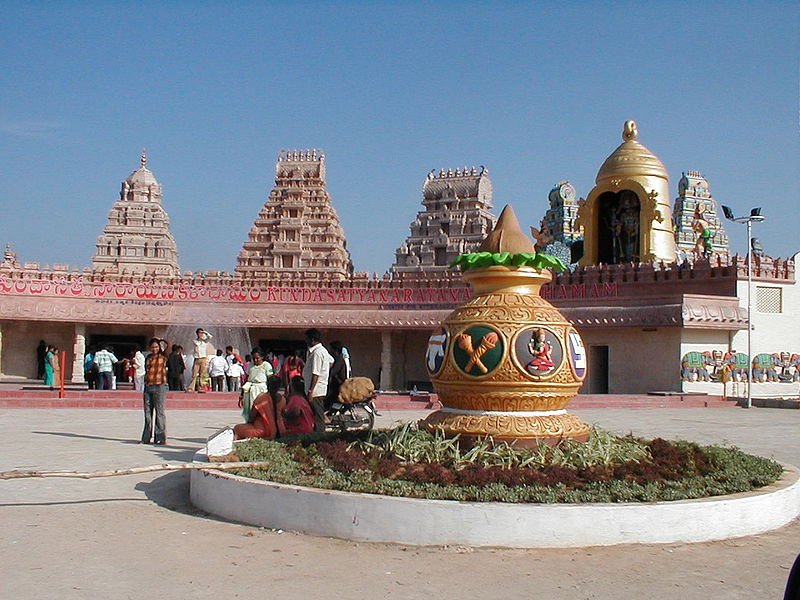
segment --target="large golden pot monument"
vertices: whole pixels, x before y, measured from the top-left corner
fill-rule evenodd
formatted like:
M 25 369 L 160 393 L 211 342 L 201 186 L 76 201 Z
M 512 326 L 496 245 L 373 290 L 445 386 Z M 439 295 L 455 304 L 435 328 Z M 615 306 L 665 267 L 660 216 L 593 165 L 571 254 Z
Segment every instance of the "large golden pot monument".
M 430 430 L 439 429 L 449 436 L 459 435 L 464 440 L 490 436 L 496 441 L 514 442 L 517 447 L 556 443 L 562 439 L 587 440 L 590 426 L 565 411 L 569 401 L 577 394 L 586 372 L 586 354 L 580 335 L 554 307 L 540 296 L 540 287 L 552 279 L 549 270 L 523 266 L 499 266 L 465 269 L 463 276 L 473 289 L 475 296 L 452 312 L 430 338 L 426 362 L 434 388 L 444 408 L 422 420 L 421 427 Z M 519 255 L 535 255 L 533 243 L 522 232 L 512 208 L 506 205 L 495 227 L 477 251 L 485 253 Z

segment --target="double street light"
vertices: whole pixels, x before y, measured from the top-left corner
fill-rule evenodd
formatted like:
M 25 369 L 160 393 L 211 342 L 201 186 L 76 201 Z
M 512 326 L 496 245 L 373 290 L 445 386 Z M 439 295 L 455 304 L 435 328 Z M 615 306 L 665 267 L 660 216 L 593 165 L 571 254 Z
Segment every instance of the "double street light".
M 747 323 L 748 327 L 747 342 L 748 366 L 747 400 L 745 408 L 752 408 L 752 393 L 751 388 L 753 375 L 752 338 L 752 322 L 751 318 L 752 304 L 752 257 L 755 245 L 752 235 L 752 224 L 755 222 L 763 222 L 766 217 L 761 215 L 761 208 L 753 208 L 748 216 L 735 217 L 733 211 L 727 206 L 722 205 L 723 214 L 727 219 L 733 222 L 747 225 L 747 239 L 748 243 L 747 264 L 748 285 L 747 304 Z

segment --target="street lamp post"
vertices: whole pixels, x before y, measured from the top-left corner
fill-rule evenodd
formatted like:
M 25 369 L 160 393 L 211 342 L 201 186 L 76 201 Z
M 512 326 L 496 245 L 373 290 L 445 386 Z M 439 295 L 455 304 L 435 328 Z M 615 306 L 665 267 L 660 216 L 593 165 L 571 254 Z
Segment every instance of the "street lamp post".
M 748 328 L 747 339 L 748 368 L 747 399 L 745 408 L 752 408 L 752 390 L 751 390 L 753 374 L 752 341 L 752 258 L 753 250 L 752 223 L 757 222 L 762 222 L 766 219 L 761 214 L 761 208 L 753 208 L 748 216 L 739 217 L 735 217 L 733 211 L 728 207 L 723 205 L 722 207 L 725 218 L 733 222 L 746 224 L 747 228 L 747 239 L 748 245 L 747 262 L 748 288 L 747 303 L 747 324 Z

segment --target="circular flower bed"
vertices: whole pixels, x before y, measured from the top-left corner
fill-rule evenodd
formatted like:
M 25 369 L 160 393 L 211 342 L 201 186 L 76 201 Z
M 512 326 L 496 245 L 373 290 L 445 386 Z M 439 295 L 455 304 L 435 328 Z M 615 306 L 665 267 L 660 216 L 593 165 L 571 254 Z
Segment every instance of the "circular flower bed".
M 688 499 L 745 492 L 773 483 L 784 471 L 776 461 L 750 455 L 732 447 L 702 446 L 689 442 L 671 442 L 658 438 L 647 441 L 628 436 L 616 436 L 593 428 L 589 441 L 584 443 L 566 441 L 556 447 L 518 449 L 506 443 L 493 444 L 491 440 L 480 441 L 468 449 L 460 447 L 458 440 L 417 430 L 415 425 L 409 424 L 399 428 L 354 436 L 319 435 L 280 441 L 253 440 L 237 443 L 235 453 L 240 461 L 268 461 L 269 467 L 240 469 L 235 473 L 248 477 L 317 488 L 418 498 L 527 503 L 645 502 Z

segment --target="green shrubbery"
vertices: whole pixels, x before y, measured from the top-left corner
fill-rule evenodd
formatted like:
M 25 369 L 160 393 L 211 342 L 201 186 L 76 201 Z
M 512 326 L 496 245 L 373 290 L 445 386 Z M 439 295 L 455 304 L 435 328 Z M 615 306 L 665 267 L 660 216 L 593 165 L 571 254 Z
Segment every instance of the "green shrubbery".
M 702 447 L 690 442 L 645 441 L 628 436 L 618 437 L 594 428 L 587 443 L 565 442 L 554 448 L 517 449 L 505 443 L 494 445 L 487 439 L 463 450 L 456 440 L 418 430 L 411 424 L 399 428 L 346 439 L 324 438 L 297 440 L 287 444 L 279 441 L 251 440 L 237 445 L 236 454 L 240 460 L 270 462 L 269 467 L 262 469 L 239 469 L 236 474 L 254 478 L 326 489 L 434 499 L 528 503 L 641 502 L 689 499 L 748 491 L 774 482 L 782 473 L 782 467 L 774 461 L 746 454 L 735 448 Z

